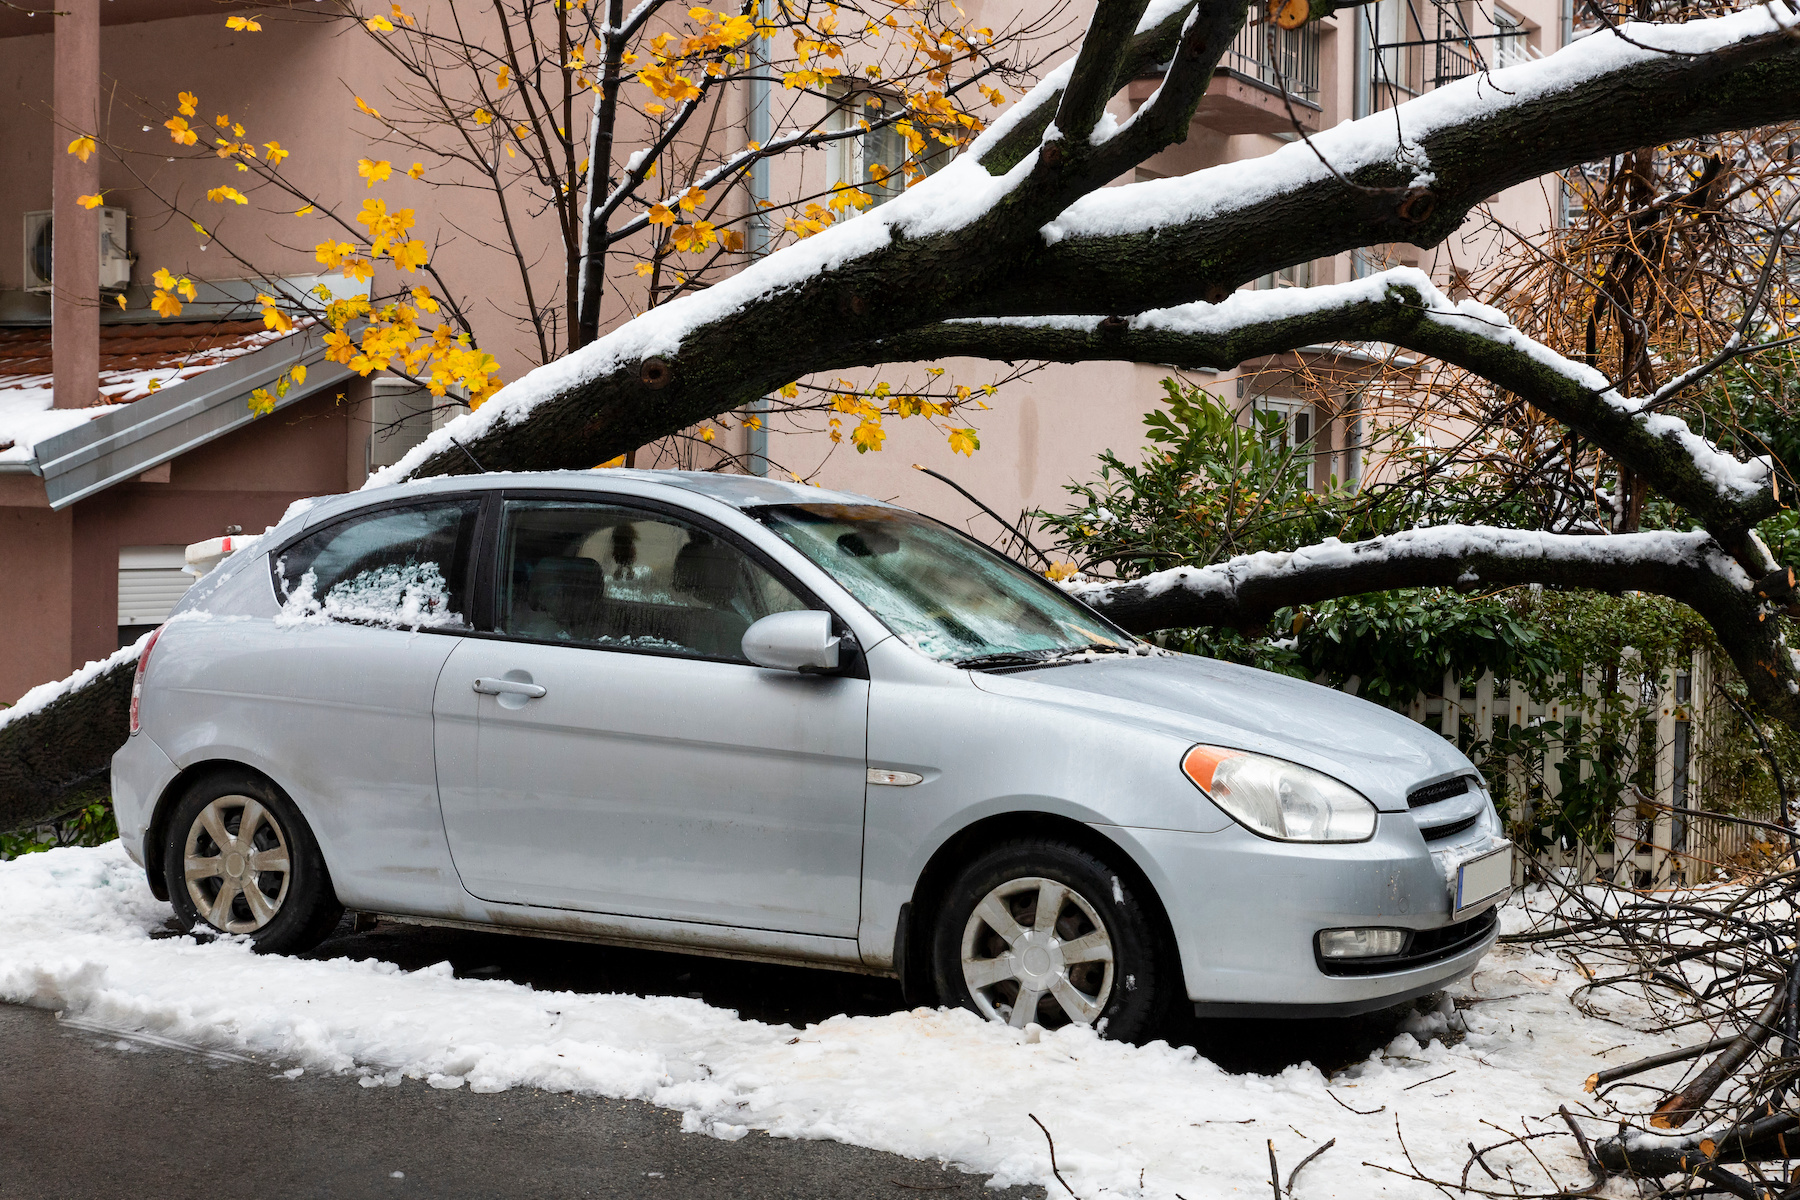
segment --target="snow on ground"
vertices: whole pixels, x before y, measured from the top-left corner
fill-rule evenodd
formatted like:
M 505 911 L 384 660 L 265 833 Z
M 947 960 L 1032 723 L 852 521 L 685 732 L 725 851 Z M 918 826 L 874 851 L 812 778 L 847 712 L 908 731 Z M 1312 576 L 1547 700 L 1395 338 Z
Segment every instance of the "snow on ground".
M 454 978 L 447 963 L 408 973 L 387 962 L 254 957 L 241 941 L 198 943 L 188 937 L 150 937 L 170 916 L 116 842 L 102 848 L 55 850 L 0 864 L 0 1000 L 39 1005 L 122 1030 L 138 1030 L 381 1086 L 419 1078 L 436 1087 L 496 1091 L 518 1086 L 642 1099 L 683 1112 L 685 1129 L 731 1139 L 758 1128 L 777 1136 L 832 1139 L 994 1174 L 997 1183 L 1035 1182 L 1062 1196 L 1036 1116 L 1055 1135 L 1058 1166 L 1079 1198 L 1266 1195 L 1271 1138 L 1284 1175 L 1328 1138 L 1338 1142 L 1296 1182 L 1295 1198 L 1429 1196 L 1434 1189 L 1377 1168 L 1408 1169 L 1395 1124 L 1419 1169 L 1438 1178 L 1459 1178 L 1469 1140 L 1487 1146 L 1503 1136 L 1480 1123 L 1559 1130 L 1558 1104 L 1577 1112 L 1589 1072 L 1676 1044 L 1631 1028 L 1648 1014 L 1608 992 L 1604 1011 L 1584 1017 L 1566 998 L 1580 978 L 1565 961 L 1503 947 L 1437 1011 L 1412 1017 L 1387 1047 L 1330 1078 L 1304 1062 L 1273 1075 L 1229 1075 L 1189 1050 L 1105 1042 L 1080 1029 L 1031 1035 L 983 1023 L 967 1012 L 920 1010 L 877 1017 L 838 1017 L 803 1029 L 750 1021 L 693 999 L 539 991 L 507 981 Z M 1588 1180 L 1566 1136 L 1533 1143 L 1547 1165 L 1573 1187 Z M 1515 903 L 1505 918 L 1514 927 L 1525 917 Z

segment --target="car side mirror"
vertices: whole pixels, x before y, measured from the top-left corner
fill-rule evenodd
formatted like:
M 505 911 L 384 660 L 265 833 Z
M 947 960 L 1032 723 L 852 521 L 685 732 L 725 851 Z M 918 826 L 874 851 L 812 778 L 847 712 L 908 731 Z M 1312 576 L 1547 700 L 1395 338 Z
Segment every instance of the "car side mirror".
M 808 610 L 776 613 L 762 618 L 751 625 L 742 638 L 742 651 L 753 664 L 771 669 L 798 671 L 830 671 L 839 668 L 841 637 L 832 632 L 832 613 Z

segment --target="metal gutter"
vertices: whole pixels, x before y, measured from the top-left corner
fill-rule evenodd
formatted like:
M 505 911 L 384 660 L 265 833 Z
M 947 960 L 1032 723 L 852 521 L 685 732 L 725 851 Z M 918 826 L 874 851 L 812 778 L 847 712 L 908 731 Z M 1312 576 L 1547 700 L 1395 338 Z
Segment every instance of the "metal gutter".
M 244 427 L 256 419 L 247 405 L 254 389 L 270 386 L 295 364 L 307 365 L 307 380 L 276 400 L 277 411 L 338 386 L 355 375 L 346 366 L 325 360 L 324 327 L 318 322 L 275 342 L 36 444 L 36 473 L 43 475 L 51 509 L 59 511 L 184 453 Z

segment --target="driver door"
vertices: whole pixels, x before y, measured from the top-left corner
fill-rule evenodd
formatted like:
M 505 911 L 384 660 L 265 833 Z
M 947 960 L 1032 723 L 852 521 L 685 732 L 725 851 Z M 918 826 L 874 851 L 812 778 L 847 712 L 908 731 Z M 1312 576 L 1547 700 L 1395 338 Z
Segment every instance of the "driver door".
M 450 847 L 464 886 L 479 898 L 499 902 L 847 937 L 857 931 L 866 761 L 867 680 L 754 667 L 741 654 L 742 632 L 761 615 L 818 605 L 723 532 L 671 511 L 581 500 L 507 498 L 501 516 L 493 629 L 460 642 L 440 677 L 435 706 L 441 801 Z

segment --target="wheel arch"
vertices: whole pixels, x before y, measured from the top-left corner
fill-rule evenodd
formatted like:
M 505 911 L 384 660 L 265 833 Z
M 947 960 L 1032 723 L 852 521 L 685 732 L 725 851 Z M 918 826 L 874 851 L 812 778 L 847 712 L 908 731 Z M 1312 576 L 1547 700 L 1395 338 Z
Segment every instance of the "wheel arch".
M 896 965 L 908 1004 L 937 1002 L 931 979 L 930 942 L 943 893 L 958 869 L 974 857 L 1003 842 L 1032 837 L 1056 837 L 1095 855 L 1126 878 L 1135 891 L 1145 897 L 1166 947 L 1178 990 L 1183 988 L 1177 939 L 1165 903 L 1149 874 L 1124 844 L 1086 823 L 1059 814 L 1027 810 L 988 815 L 959 829 L 936 848 L 919 874 L 898 927 Z

